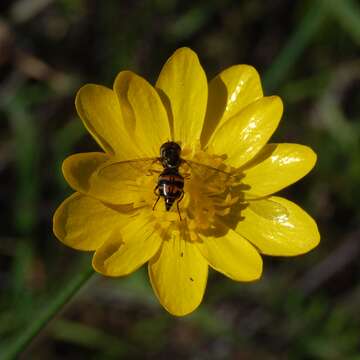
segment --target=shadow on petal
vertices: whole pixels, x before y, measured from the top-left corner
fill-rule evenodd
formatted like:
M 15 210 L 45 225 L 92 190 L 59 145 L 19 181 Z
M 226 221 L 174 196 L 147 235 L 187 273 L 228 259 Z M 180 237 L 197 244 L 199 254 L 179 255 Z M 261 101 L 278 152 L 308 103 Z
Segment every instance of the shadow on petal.
M 200 140 L 203 147 L 205 147 L 212 134 L 217 127 L 221 120 L 225 111 L 227 103 L 228 95 L 227 89 L 225 84 L 219 75 L 211 81 L 209 85 L 208 100 L 205 118 Z

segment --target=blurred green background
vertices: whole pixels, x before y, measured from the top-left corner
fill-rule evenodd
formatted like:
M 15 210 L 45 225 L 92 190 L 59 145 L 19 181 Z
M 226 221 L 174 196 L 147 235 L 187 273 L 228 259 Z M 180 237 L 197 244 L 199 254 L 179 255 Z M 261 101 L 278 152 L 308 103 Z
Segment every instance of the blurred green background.
M 320 246 L 309 254 L 296 258 L 264 258 L 264 278 L 252 284 L 235 283 L 212 271 L 203 304 L 195 313 L 184 318 L 173 318 L 161 308 L 152 292 L 144 269 L 125 279 L 106 279 L 96 275 L 37 337 L 23 355 L 23 359 L 211 359 L 360 359 L 360 131 L 360 4 L 354 0 L 286 0 L 260 1 L 210 0 L 206 1 L 154 0 L 101 1 L 91 0 L 1 0 L 0 7 L 0 257 L 0 360 L 11 342 L 76 274 L 80 263 L 90 263 L 92 257 L 66 248 L 52 236 L 51 218 L 55 208 L 71 191 L 62 178 L 60 168 L 62 160 L 71 153 L 99 150 L 97 146 L 84 129 L 75 112 L 74 95 L 80 86 L 89 82 L 110 86 L 118 71 L 129 68 L 154 82 L 162 65 L 176 48 L 187 45 L 197 52 L 209 78 L 228 66 L 239 63 L 252 64 L 260 72 L 266 95 L 279 94 L 286 104 L 283 119 L 273 141 L 296 142 L 311 146 L 318 153 L 318 164 L 308 177 L 281 193 L 309 211 L 318 222 L 322 239 Z

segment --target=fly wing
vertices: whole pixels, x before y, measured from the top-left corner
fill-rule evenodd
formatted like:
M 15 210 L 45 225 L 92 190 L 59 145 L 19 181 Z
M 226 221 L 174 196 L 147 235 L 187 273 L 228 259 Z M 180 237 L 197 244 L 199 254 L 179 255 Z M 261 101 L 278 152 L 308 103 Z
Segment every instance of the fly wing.
M 228 189 L 232 186 L 236 186 L 240 185 L 241 175 L 234 172 L 231 172 L 221 168 L 199 163 L 192 160 L 183 160 L 184 165 L 183 168 L 185 179 L 189 173 L 191 179 L 198 182 L 203 185 L 203 187 L 211 192 L 223 192 Z
M 215 194 L 230 192 L 234 197 L 238 196 L 240 201 L 249 206 L 254 213 L 268 220 L 279 222 L 287 221 L 289 214 L 288 210 L 281 204 L 273 199 L 243 192 L 243 190 L 249 190 L 248 185 L 242 184 L 243 175 L 235 170 L 234 172 L 227 171 L 221 168 L 217 168 L 207 165 L 198 163 L 191 160 L 183 160 L 188 165 L 190 172 L 190 176 L 193 177 L 203 185 L 204 189 L 208 189 L 211 193 Z
M 140 159 L 137 159 L 125 161 L 107 163 L 98 170 L 97 177 L 104 183 L 105 187 L 107 183 L 113 187 L 115 187 L 124 191 L 134 191 L 138 192 L 149 191 L 149 189 L 143 186 L 145 176 L 147 176 L 149 180 L 152 180 L 151 176 L 159 172 L 158 158 L 144 158 Z

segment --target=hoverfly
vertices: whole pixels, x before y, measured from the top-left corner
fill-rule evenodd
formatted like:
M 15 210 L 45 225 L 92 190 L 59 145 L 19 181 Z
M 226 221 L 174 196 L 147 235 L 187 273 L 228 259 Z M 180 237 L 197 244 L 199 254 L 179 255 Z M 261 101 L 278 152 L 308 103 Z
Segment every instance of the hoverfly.
M 176 200 L 178 213 L 180 218 L 179 202 L 183 199 L 184 193 L 184 177 L 179 174 L 179 167 L 182 161 L 180 157 L 181 147 L 176 142 L 168 141 L 161 146 L 160 151 L 160 157 L 159 159 L 164 169 L 159 176 L 157 185 L 154 190 L 154 192 L 158 197 L 153 207 L 153 211 L 160 197 L 164 197 L 166 211 L 169 211 Z
M 114 186 L 113 178 L 118 179 L 122 191 L 133 192 L 148 192 L 148 189 L 142 187 L 133 181 L 148 173 L 152 175 L 155 171 L 159 173 L 158 179 L 154 189 L 154 193 L 157 197 L 153 206 L 154 211 L 160 198 L 164 198 L 165 210 L 169 212 L 175 202 L 180 220 L 181 220 L 179 205 L 184 196 L 184 184 L 189 174 L 181 174 L 180 169 L 183 163 L 187 164 L 191 172 L 190 176 L 194 176 L 196 181 L 200 183 L 206 183 L 203 188 L 209 188 L 216 192 L 217 184 L 225 184 L 228 179 L 239 177 L 239 172 L 229 172 L 207 165 L 198 163 L 192 160 L 185 159 L 181 158 L 181 148 L 179 144 L 173 141 L 168 141 L 160 146 L 160 156 L 153 158 L 146 158 L 113 162 L 110 164 L 106 164 L 98 170 L 98 174 L 104 180 L 109 180 L 109 186 Z M 244 203 L 254 203 L 252 210 L 260 216 L 269 220 L 274 220 L 287 218 L 289 214 L 286 208 L 281 204 L 266 197 L 259 197 L 253 196 L 244 198 Z M 162 170 L 153 170 L 152 168 L 155 163 L 161 164 Z M 256 205 L 257 200 L 265 201 L 265 207 Z

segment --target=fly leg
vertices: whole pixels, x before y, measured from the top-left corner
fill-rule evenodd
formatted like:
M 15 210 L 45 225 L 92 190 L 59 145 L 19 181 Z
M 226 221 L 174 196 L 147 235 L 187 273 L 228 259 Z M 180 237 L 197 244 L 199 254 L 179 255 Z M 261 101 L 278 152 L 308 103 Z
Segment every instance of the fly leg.
M 180 221 L 182 220 L 179 208 L 179 204 L 182 199 L 183 199 L 184 195 L 184 191 L 182 190 L 181 194 L 179 198 L 179 200 L 178 198 L 176 205 L 177 203 L 177 210 L 179 215 Z
M 154 190 L 154 194 L 157 196 L 157 200 L 155 202 L 152 209 L 154 211 L 158 201 L 159 201 L 160 197 L 159 186 L 157 185 Z

